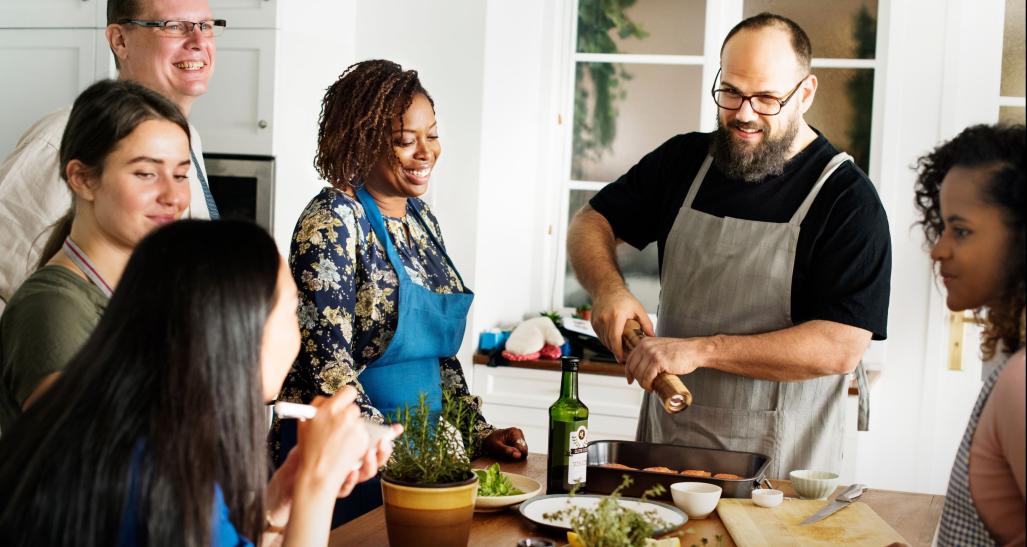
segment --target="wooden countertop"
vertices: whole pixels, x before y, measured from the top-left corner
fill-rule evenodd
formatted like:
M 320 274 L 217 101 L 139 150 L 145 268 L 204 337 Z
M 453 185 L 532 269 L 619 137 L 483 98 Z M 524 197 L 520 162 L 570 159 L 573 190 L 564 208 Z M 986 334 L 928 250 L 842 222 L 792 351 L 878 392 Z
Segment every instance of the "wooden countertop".
M 595 361 L 584 359 L 580 362 L 579 372 L 586 373 L 624 377 L 624 365 L 603 361 Z M 557 360 L 538 359 L 526 361 L 510 361 L 508 366 L 515 368 L 535 369 L 561 371 L 561 363 Z M 477 365 L 488 365 L 488 354 L 477 352 L 473 356 L 472 362 Z M 868 380 L 872 388 L 881 376 L 881 370 L 867 370 Z M 847 395 L 856 396 L 859 392 L 855 378 L 851 378 Z
M 913 546 L 930 546 L 941 513 L 944 496 L 869 489 L 860 499 L 868 505 Z M 475 513 L 468 546 L 514 546 L 522 538 L 533 536 L 545 537 L 556 541 L 559 546 L 566 543 L 565 534 L 537 527 L 512 510 L 498 513 Z M 332 531 L 328 545 L 338 547 L 347 546 L 388 547 L 384 508 L 378 508 Z M 706 519 L 690 521 L 674 535 L 680 538 L 683 546 L 698 545 L 705 536 L 713 545 L 716 534 L 724 537 L 723 547 L 735 546 L 716 512 Z M 528 476 L 545 483 L 546 473 L 546 455 L 531 453 L 525 462 L 500 462 L 503 470 Z M 782 490 L 786 496 L 795 496 L 789 481 L 773 481 L 774 487 Z M 495 460 L 482 458 L 475 461 L 475 467 L 485 467 Z

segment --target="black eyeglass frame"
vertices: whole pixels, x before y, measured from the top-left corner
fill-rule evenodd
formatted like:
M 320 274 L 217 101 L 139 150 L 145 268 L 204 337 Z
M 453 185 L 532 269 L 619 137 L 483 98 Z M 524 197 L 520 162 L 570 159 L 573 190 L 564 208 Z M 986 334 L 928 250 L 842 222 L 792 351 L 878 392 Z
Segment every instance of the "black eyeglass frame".
M 746 95 L 739 93 L 737 89 L 717 88 L 716 85 L 722 72 L 722 67 L 719 68 L 714 80 L 714 85 L 711 90 L 711 94 L 716 105 L 720 108 L 731 111 L 735 111 L 740 110 L 745 102 L 749 102 L 750 108 L 756 113 L 761 115 L 770 116 L 778 115 L 784 108 L 805 81 L 809 78 L 810 74 L 805 75 L 784 98 L 780 98 L 767 94 Z M 736 109 L 723 106 L 717 101 L 717 92 L 729 92 L 741 96 L 741 101 Z M 757 97 L 774 100 L 779 104 L 779 108 L 777 112 L 771 113 L 760 112 L 751 100 Z
M 170 23 L 189 24 L 188 30 L 180 36 L 187 36 L 193 33 L 199 24 L 201 33 L 204 32 L 203 25 L 210 23 L 210 27 L 211 35 L 216 35 L 217 31 L 214 29 L 219 27 L 223 30 L 227 28 L 227 20 L 223 19 L 211 19 L 200 21 L 172 20 L 150 20 L 128 19 L 122 19 L 117 22 L 120 24 L 131 24 L 142 27 L 151 28 L 157 28 L 166 33 L 166 26 Z

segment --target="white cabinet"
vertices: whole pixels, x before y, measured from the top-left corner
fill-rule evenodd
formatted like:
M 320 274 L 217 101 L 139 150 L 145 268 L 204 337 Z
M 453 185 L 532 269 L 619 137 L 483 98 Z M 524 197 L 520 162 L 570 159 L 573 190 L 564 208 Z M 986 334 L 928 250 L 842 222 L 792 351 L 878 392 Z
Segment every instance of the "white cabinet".
M 215 18 L 227 20 L 229 30 L 245 28 L 276 28 L 277 18 L 276 13 L 278 4 L 277 0 L 209 0 L 210 7 Z
M 218 37 L 215 69 L 206 94 L 194 103 L 189 118 L 201 134 L 205 152 L 258 155 L 272 155 L 273 108 L 274 107 L 276 30 L 232 29 Z
M 56 109 L 72 103 L 79 93 L 96 79 L 96 29 L 0 29 L 0 73 L 6 74 L 5 84 L 0 87 L 0 119 L 4 120 L 0 134 L 0 158 L 5 157 L 11 152 L 22 134 L 42 116 Z
M 508 367 L 490 367 L 475 364 L 473 393 L 480 396 L 484 402 L 483 413 L 490 423 L 498 427 L 518 427 L 523 430 L 531 452 L 546 453 L 548 446 L 548 409 L 559 397 L 561 373 L 557 371 Z M 589 440 L 613 439 L 618 440 L 634 440 L 643 391 L 635 384 L 627 385 L 623 377 L 579 373 L 579 397 L 589 409 Z
M 106 0 L 1 0 L 0 5 L 0 28 L 100 28 L 106 25 Z

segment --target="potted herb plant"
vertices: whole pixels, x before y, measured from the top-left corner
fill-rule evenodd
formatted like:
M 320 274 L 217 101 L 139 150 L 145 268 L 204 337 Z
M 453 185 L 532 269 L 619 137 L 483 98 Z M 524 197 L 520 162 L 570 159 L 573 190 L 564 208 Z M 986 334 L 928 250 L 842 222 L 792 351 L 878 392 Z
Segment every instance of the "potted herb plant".
M 470 454 L 474 453 L 473 414 L 461 401 L 444 396 L 441 416 L 431 411 L 423 393 L 416 407 L 398 411 L 394 421 L 404 426 L 404 433 L 395 442 L 392 455 L 383 472 L 381 481 L 389 544 L 394 547 L 425 545 L 428 537 L 431 544 L 442 547 L 467 546 L 479 478 L 471 469 Z

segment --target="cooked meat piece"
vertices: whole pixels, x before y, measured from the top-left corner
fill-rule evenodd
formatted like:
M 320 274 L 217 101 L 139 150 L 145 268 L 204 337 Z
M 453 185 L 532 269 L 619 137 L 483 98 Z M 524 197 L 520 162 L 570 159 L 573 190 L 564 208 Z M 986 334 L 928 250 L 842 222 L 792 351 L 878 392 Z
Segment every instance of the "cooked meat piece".
M 606 463 L 599 465 L 602 467 L 621 469 L 632 470 L 637 470 L 636 468 L 617 463 L 614 463 Z
M 666 467 L 660 466 L 655 467 L 649 467 L 642 469 L 645 471 L 665 473 L 677 474 L 677 471 Z
M 683 470 L 680 474 L 682 475 L 698 477 L 703 477 L 707 478 L 711 477 L 711 473 L 703 470 Z
M 740 476 L 728 473 L 718 473 L 714 475 L 713 474 L 713 478 L 724 479 L 731 479 L 736 480 L 741 478 Z

